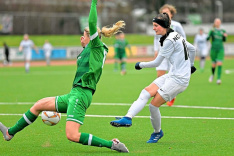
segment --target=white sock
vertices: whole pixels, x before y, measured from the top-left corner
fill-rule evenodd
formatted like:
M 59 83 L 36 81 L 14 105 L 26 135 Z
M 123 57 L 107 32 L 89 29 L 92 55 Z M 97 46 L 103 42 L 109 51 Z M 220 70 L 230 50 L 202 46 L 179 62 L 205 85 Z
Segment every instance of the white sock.
M 159 107 L 153 106 L 155 105 L 150 104 L 149 106 L 151 117 L 151 122 L 154 129 L 155 134 L 156 133 L 160 132 L 161 128 L 161 116 L 160 112 Z
M 205 59 L 201 59 L 200 64 L 200 68 L 204 69 L 205 65 Z
M 29 71 L 30 65 L 30 63 L 26 62 L 25 65 L 25 70 L 28 71 Z
M 143 89 L 140 94 L 138 99 L 133 103 L 128 111 L 128 113 L 124 116 L 132 118 L 140 112 L 144 107 L 148 101 L 151 97 L 150 93 L 144 89 Z

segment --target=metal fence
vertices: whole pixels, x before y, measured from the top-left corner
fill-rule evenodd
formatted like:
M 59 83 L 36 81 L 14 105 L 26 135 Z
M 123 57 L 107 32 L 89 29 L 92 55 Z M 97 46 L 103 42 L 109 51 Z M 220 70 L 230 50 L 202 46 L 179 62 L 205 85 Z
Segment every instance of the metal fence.
M 88 15 L 81 14 L 77 13 L 50 13 L 28 12 L 20 12 L 16 13 L 4 12 L 5 13 L 0 13 L 0 14 L 5 15 L 12 16 L 12 30 L 9 34 L 22 34 L 26 33 L 31 34 L 80 34 L 84 31 L 80 29 L 82 24 L 80 18 L 85 16 L 87 17 Z M 101 26 L 110 26 L 119 20 L 124 20 L 126 23 L 126 27 L 125 32 L 130 33 L 134 32 L 134 28 L 132 25 L 134 22 L 134 18 L 129 15 L 122 14 L 118 14 L 118 16 L 113 14 L 102 14 L 99 16 L 99 20 L 101 24 Z M 85 23 L 86 26 L 88 26 L 88 23 Z

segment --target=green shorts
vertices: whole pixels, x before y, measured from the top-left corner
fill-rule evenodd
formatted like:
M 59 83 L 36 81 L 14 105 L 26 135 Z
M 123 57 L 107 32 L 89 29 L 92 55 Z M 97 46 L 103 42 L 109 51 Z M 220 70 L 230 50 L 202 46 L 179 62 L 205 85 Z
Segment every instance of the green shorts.
M 92 90 L 87 88 L 77 87 L 74 88 L 73 87 L 69 94 L 62 95 L 60 96 L 56 96 L 55 106 L 57 111 L 58 112 L 63 113 L 67 113 L 67 121 L 73 121 L 78 123 L 82 125 L 84 120 L 86 111 L 89 106 L 90 106 L 92 99 Z
M 115 53 L 115 54 L 114 58 L 116 59 L 123 60 L 121 59 L 126 59 L 127 57 L 125 52 L 118 52 L 120 53 Z
M 224 49 L 217 50 L 211 49 L 210 55 L 212 62 L 222 62 L 224 58 Z

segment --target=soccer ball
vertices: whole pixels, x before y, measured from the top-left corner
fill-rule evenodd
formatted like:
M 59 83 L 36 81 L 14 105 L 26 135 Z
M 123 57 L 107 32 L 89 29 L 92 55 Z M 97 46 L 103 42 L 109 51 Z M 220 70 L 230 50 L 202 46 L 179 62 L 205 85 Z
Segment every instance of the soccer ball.
M 55 125 L 60 121 L 61 117 L 61 113 L 59 113 L 51 111 L 43 111 L 41 115 L 42 120 L 44 124 L 51 126 Z

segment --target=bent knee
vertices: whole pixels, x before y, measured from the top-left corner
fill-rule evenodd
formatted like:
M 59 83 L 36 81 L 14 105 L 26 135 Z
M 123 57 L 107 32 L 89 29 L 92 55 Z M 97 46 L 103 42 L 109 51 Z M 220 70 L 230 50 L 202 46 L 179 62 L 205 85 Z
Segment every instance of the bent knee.
M 78 132 L 74 133 L 73 133 L 69 131 L 67 131 L 66 134 L 67 139 L 74 142 L 79 142 L 81 134 L 81 133 Z

